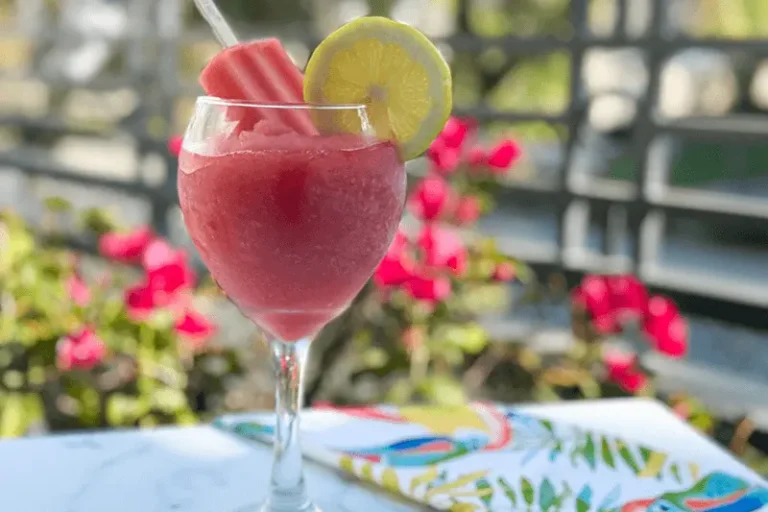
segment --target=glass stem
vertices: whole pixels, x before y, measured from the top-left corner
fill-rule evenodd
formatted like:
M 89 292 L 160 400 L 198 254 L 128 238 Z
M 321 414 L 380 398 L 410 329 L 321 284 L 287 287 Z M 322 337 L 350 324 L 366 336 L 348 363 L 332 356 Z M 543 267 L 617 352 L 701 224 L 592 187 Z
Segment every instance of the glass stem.
M 276 420 L 274 442 L 274 457 L 267 511 L 283 511 L 300 512 L 314 510 L 306 491 L 303 473 L 303 461 L 299 435 L 300 426 L 299 415 L 303 400 L 302 380 L 309 347 L 309 340 L 288 343 L 275 339 L 270 339 L 270 345 L 274 367 L 276 384 Z

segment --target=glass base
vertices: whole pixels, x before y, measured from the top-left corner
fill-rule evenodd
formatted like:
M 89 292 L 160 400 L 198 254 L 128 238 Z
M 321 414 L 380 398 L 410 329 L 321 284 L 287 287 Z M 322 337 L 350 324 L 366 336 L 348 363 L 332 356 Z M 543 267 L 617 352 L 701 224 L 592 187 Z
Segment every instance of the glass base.
M 275 503 L 269 500 L 259 507 L 258 506 L 257 512 L 322 512 L 321 509 L 316 506 L 310 501 L 308 501 L 303 504 L 296 506 L 295 502 L 290 504 L 286 503 Z

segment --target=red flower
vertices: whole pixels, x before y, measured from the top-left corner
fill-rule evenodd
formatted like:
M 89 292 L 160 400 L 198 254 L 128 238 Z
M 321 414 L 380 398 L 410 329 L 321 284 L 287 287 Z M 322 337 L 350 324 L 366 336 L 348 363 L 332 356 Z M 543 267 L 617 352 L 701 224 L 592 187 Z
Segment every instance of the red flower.
M 128 315 L 133 321 L 138 322 L 147 319 L 154 311 L 156 306 L 152 289 L 145 283 L 131 287 L 126 290 L 124 296 L 124 301 L 126 305 Z
M 476 129 L 476 123 L 469 119 L 464 119 L 452 116 L 447 121 L 444 127 L 436 139 L 443 143 L 444 147 L 453 149 L 460 150 L 470 135 Z
M 398 286 L 407 282 L 412 276 L 413 269 L 414 265 L 404 250 L 397 254 L 387 254 L 375 271 L 373 278 L 376 285 L 380 287 Z
M 73 274 L 67 282 L 66 286 L 69 297 L 77 306 L 84 307 L 91 301 L 91 291 L 85 282 L 77 274 Z
M 608 352 L 603 356 L 607 371 L 607 378 L 629 393 L 636 393 L 648 385 L 648 378 L 638 366 L 637 355 L 613 350 Z
M 519 159 L 522 154 L 521 145 L 510 139 L 506 139 L 501 141 L 490 150 L 486 163 L 494 173 L 503 174 Z
M 648 302 L 648 293 L 645 285 L 632 275 L 618 275 L 604 276 L 594 275 L 585 277 L 580 286 L 575 289 L 572 298 L 574 304 L 585 309 L 590 316 L 594 327 L 597 332 L 605 334 L 620 332 L 623 322 L 629 318 L 641 318 L 646 311 Z
M 620 328 L 613 308 L 612 299 L 606 280 L 605 276 L 587 276 L 582 281 L 581 285 L 575 288 L 572 293 L 572 300 L 575 305 L 585 310 L 591 318 L 594 327 L 597 332 L 606 334 L 618 332 Z
M 647 308 L 648 302 L 648 292 L 644 284 L 633 275 L 613 275 L 605 278 L 608 289 L 611 297 L 612 307 L 617 314 L 622 316 L 631 315 L 635 317 L 641 317 Z
M 683 357 L 687 354 L 688 346 L 688 327 L 687 323 L 672 300 L 661 296 L 654 296 L 649 300 L 644 322 L 643 329 L 655 349 L 668 356 L 675 358 Z
M 460 225 L 470 225 L 475 223 L 481 215 L 481 207 L 480 200 L 475 196 L 466 196 L 461 198 L 454 212 L 455 221 Z
M 175 332 L 192 348 L 196 350 L 202 348 L 209 338 L 214 335 L 216 331 L 216 327 L 210 320 L 200 313 L 192 310 L 187 310 L 184 315 L 177 320 L 174 328 Z
M 177 250 L 172 247 L 164 240 L 160 239 L 156 239 L 149 243 L 142 255 L 142 266 L 148 271 L 156 269 L 169 264 L 177 264 L 182 261 L 186 261 L 186 257 L 183 251 Z
M 60 340 L 56 346 L 57 360 L 57 366 L 60 370 L 67 371 L 75 369 L 80 370 L 90 370 L 102 362 L 106 355 L 106 346 L 102 340 L 97 337 L 92 327 L 86 327 L 77 333 L 68 335 Z
M 426 153 L 432 169 L 443 175 L 448 174 L 455 170 L 461 162 L 464 152 L 464 147 L 476 131 L 477 125 L 472 119 L 463 119 L 456 117 L 450 117 L 440 133 L 430 146 Z
M 464 273 L 467 266 L 468 252 L 458 234 L 453 230 L 444 228 L 431 224 L 426 224 L 423 229 L 418 241 L 418 245 L 422 250 L 424 254 L 424 260 L 426 265 L 437 268 L 447 268 L 452 270 L 456 275 L 460 275 Z
M 388 249 L 388 254 L 399 253 L 407 247 L 409 240 L 406 234 L 398 229 Z
M 443 301 L 451 295 L 451 285 L 450 281 L 447 277 L 443 276 L 434 277 L 422 275 L 413 276 L 406 284 L 405 288 L 408 294 L 415 299 L 423 300 L 431 303 Z
M 417 184 L 410 197 L 408 202 L 409 208 L 414 215 L 420 219 L 426 221 L 431 221 L 440 218 L 447 210 L 451 202 L 452 192 L 448 183 L 442 178 L 436 175 L 432 175 L 423 179 Z
M 667 323 L 680 314 L 679 310 L 675 302 L 668 298 L 660 295 L 651 296 L 647 303 L 645 315 L 645 322 L 646 326 L 657 323 Z
M 497 282 L 505 282 L 513 280 L 515 277 L 515 267 L 511 263 L 506 262 L 496 265 L 492 275 L 492 279 Z
M 426 153 L 427 158 L 431 165 L 431 169 L 443 175 L 449 174 L 457 168 L 460 162 L 460 149 L 453 148 L 446 146 L 445 142 L 438 138 L 432 142 Z
M 182 149 L 183 141 L 183 136 L 178 135 L 174 135 L 169 138 L 167 143 L 167 147 L 170 154 L 177 157 L 180 155 Z
M 130 263 L 138 262 L 141 258 L 146 248 L 154 238 L 154 236 L 150 228 L 145 226 L 130 232 L 125 233 L 115 232 L 110 232 L 101 236 L 98 243 L 100 253 L 105 257 L 115 260 Z
M 187 263 L 184 253 L 180 251 L 166 251 L 164 247 L 156 246 L 157 253 L 148 252 L 144 262 L 147 272 L 145 281 L 126 290 L 124 297 L 129 316 L 135 321 L 145 320 L 155 309 L 168 307 L 179 308 L 183 306 L 185 292 L 194 287 L 196 276 Z
M 175 262 L 152 270 L 147 273 L 147 286 L 153 291 L 155 304 L 162 307 L 171 304 L 178 293 L 188 290 L 194 286 L 195 276 L 191 269 L 186 264 L 186 262 Z
M 402 232 L 398 231 L 393 240 L 384 258 L 375 271 L 373 278 L 375 284 L 380 287 L 398 286 L 403 284 L 411 278 L 414 265 L 407 251 L 408 238 Z

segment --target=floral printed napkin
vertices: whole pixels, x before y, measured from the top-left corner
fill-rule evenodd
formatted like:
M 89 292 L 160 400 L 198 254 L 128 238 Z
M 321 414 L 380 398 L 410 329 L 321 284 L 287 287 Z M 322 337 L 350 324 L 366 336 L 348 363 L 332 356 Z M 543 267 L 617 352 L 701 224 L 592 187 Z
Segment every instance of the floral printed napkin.
M 576 511 L 615 512 L 751 512 L 768 508 L 768 488 L 756 475 L 753 482 L 727 473 L 721 468 L 708 466 L 706 461 L 678 461 L 664 453 L 608 435 L 536 418 L 515 412 L 514 408 L 488 404 L 475 404 L 461 407 L 404 407 L 382 406 L 360 408 L 316 409 L 302 413 L 303 448 L 307 457 L 327 465 L 341 469 L 393 492 L 436 509 L 460 512 L 524 510 L 534 512 Z M 246 438 L 269 442 L 273 431 L 273 416 L 268 414 L 224 416 L 215 422 L 218 427 Z

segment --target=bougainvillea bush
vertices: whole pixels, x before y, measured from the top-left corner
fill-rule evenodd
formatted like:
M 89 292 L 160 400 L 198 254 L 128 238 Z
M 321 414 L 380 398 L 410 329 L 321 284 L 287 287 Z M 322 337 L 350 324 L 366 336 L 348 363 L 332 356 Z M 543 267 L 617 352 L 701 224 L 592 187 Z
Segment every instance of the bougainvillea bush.
M 570 294 L 564 305 L 573 311 L 572 348 L 556 356 L 540 357 L 525 339 L 493 340 L 484 327 L 483 318 L 490 312 L 510 307 L 510 283 L 525 291 L 518 296 L 541 298 L 541 286 L 525 264 L 498 250 L 493 239 L 481 236 L 473 226 L 492 210 L 494 194 L 523 153 L 514 139 L 505 138 L 485 145 L 478 142 L 476 122 L 452 117 L 426 154 L 427 171 L 411 188 L 407 204 L 408 216 L 373 278 L 373 282 L 343 320 L 349 327 L 324 344 L 343 348 L 346 357 L 334 356 L 343 363 L 310 392 L 314 398 L 339 402 L 393 401 L 431 401 L 451 404 L 478 397 L 503 401 L 575 398 L 653 393 L 652 380 L 639 361 L 637 350 L 656 350 L 670 357 L 683 357 L 687 350 L 688 325 L 670 298 L 650 294 L 644 285 L 632 275 L 588 276 Z M 623 345 L 611 343 L 618 337 L 630 342 Z
M 8 211 L 0 212 L 0 437 L 24 434 L 31 425 L 41 424 L 53 430 L 195 422 L 201 401 L 220 392 L 217 375 L 240 370 L 233 353 L 212 343 L 216 327 L 198 308 L 197 278 L 184 252 L 173 247 L 144 226 L 128 232 L 117 231 L 99 211 L 83 212 L 81 240 L 92 240 L 107 263 L 86 265 L 82 256 L 57 244 L 55 230 L 33 232 L 20 218 Z M 49 200 L 49 219 L 73 214 L 64 200 Z M 209 368 L 219 368 L 215 376 Z
M 493 207 L 493 193 L 500 179 L 512 170 L 521 153 L 520 146 L 510 138 L 485 146 L 477 141 L 477 125 L 471 120 L 451 118 L 426 154 L 427 172 L 412 186 L 407 202 L 407 215 L 387 254 L 374 275 L 371 284 L 342 321 L 348 326 L 341 334 L 331 331 L 332 340 L 319 340 L 318 345 L 333 347 L 338 365 L 331 378 L 321 375 L 322 384 L 316 390 L 310 386 L 310 397 L 341 402 L 388 401 L 392 402 L 425 401 L 456 403 L 467 399 L 459 378 L 465 363 L 486 350 L 490 338 L 478 321 L 482 314 L 505 307 L 508 301 L 507 284 L 516 279 L 526 280 L 531 274 L 525 264 L 500 252 L 492 239 L 478 237 L 472 226 Z

